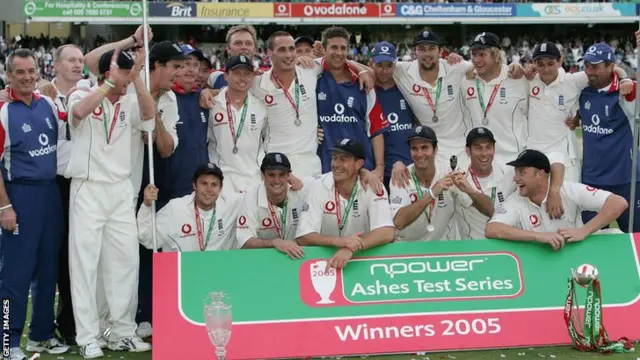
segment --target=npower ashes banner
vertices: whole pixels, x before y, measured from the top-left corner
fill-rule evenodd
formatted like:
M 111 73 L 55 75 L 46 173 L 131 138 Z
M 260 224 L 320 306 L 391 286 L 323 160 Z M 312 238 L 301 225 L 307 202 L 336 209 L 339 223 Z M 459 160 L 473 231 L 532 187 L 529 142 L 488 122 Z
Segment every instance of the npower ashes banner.
M 395 4 L 362 3 L 354 3 L 274 3 L 274 16 L 280 18 L 365 18 L 396 17 L 396 8 Z
M 86 1 L 82 0 L 74 1 L 57 1 L 35 0 L 33 1 L 24 1 L 24 6 L 23 10 L 26 17 L 74 17 L 83 18 L 92 17 L 99 18 L 103 17 L 116 18 L 142 18 L 142 5 L 140 2 L 126 1 Z
M 555 252 L 548 246 L 492 240 L 391 244 L 361 253 L 342 271 L 326 270 L 327 260 L 335 249 L 308 247 L 304 261 L 291 260 L 274 250 L 238 250 L 223 252 L 163 253 L 154 254 L 153 312 L 154 334 L 153 360 L 188 360 L 213 358 L 214 350 L 204 324 L 203 300 L 211 291 L 222 291 L 230 296 L 232 308 L 231 336 L 227 348 L 228 359 L 297 358 L 311 356 L 326 356 L 552 345 L 570 343 L 563 315 L 570 270 L 584 263 L 592 264 L 599 270 L 604 300 L 604 316 L 609 335 L 613 340 L 623 336 L 640 339 L 640 266 L 638 262 L 640 239 L 626 234 L 596 235 Z

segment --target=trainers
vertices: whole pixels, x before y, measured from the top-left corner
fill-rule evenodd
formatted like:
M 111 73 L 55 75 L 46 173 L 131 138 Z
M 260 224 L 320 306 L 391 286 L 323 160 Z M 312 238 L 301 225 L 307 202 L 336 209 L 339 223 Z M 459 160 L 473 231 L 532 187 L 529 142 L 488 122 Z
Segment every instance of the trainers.
M 145 352 L 151 350 L 151 344 L 145 342 L 137 336 L 129 337 L 122 338 L 114 341 L 108 340 L 108 347 L 110 350 L 117 351 L 140 352 Z
M 26 351 L 34 353 L 41 353 L 46 352 L 53 355 L 62 354 L 69 350 L 69 346 L 65 345 L 55 337 L 48 340 L 37 342 L 39 341 L 28 340 L 26 347 Z
M 101 349 L 103 349 L 107 347 L 108 343 L 106 339 L 102 336 L 97 339 L 97 342 Z
M 86 345 L 82 346 L 79 347 L 79 353 L 86 359 L 93 359 L 97 358 L 104 357 L 104 354 L 97 340 Z
M 151 336 L 152 334 L 152 327 L 150 323 L 148 322 L 141 322 L 138 326 L 136 333 L 139 337 L 143 339 Z
M 20 347 L 9 348 L 9 357 L 4 357 L 1 359 L 8 360 L 28 360 L 28 358 Z

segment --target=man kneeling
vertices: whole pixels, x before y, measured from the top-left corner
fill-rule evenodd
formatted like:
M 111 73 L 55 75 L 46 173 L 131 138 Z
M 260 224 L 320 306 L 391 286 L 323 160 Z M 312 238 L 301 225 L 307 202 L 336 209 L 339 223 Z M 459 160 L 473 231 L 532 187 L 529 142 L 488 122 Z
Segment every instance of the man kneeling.
M 515 173 L 514 180 L 517 185 L 519 194 L 511 194 L 502 205 L 497 207 L 493 217 L 486 226 L 485 237 L 490 238 L 518 241 L 534 241 L 550 244 L 555 250 L 559 250 L 568 242 L 575 242 L 583 240 L 590 235 L 608 225 L 622 214 L 627 209 L 628 204 L 624 198 L 606 191 L 590 187 L 580 183 L 564 182 L 560 193 L 564 210 L 563 216 L 559 219 L 550 219 L 544 210 L 549 186 L 550 163 L 545 154 L 535 150 L 525 150 L 513 161 L 507 164 L 515 167 Z M 585 225 L 581 222 L 581 211 L 593 211 L 599 213 Z

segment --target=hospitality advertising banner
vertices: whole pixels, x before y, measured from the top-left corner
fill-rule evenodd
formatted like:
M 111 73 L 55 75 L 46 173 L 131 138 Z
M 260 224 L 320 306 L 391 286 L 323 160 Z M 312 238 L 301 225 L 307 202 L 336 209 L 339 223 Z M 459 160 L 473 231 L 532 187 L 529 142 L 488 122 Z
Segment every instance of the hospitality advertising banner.
M 546 245 L 490 240 L 439 242 L 395 243 L 360 253 L 342 270 L 327 269 L 327 261 L 335 249 L 306 246 L 304 260 L 291 260 L 275 250 L 239 250 L 220 252 L 161 253 L 154 255 L 153 313 L 154 333 L 153 360 L 185 360 L 211 358 L 215 352 L 204 322 L 203 300 L 211 292 L 225 292 L 230 300 L 232 322 L 210 334 L 213 340 L 229 339 L 226 349 L 228 359 L 298 358 L 310 356 L 326 356 L 540 346 L 571 344 L 563 318 L 570 269 L 587 262 L 598 268 L 603 289 L 605 326 L 612 340 L 625 335 L 633 339 L 640 339 L 640 267 L 638 262 L 640 239 L 627 234 L 594 235 L 581 242 L 570 244 L 557 253 Z
M 56 1 L 34 0 L 34 1 L 24 1 L 24 15 L 28 17 L 80 17 L 84 18 L 89 17 L 110 17 L 117 18 L 142 17 L 142 6 L 140 2 L 124 1 Z

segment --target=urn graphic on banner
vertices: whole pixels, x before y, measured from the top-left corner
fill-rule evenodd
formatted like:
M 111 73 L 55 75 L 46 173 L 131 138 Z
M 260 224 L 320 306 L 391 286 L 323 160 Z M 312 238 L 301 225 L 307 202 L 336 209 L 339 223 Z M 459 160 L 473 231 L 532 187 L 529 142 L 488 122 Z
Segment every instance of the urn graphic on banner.
M 335 302 L 329 298 L 333 292 L 334 292 L 337 280 L 337 274 L 336 269 L 331 268 L 327 268 L 327 261 L 318 261 L 311 264 L 310 271 L 311 281 L 314 289 L 320 297 L 320 300 L 315 303 L 318 304 L 332 304 Z
M 229 342 L 231 336 L 232 322 L 232 308 L 229 296 L 221 292 L 212 292 L 203 300 L 206 329 L 210 339 L 215 349 L 215 353 L 218 360 L 226 360 L 226 348 Z

